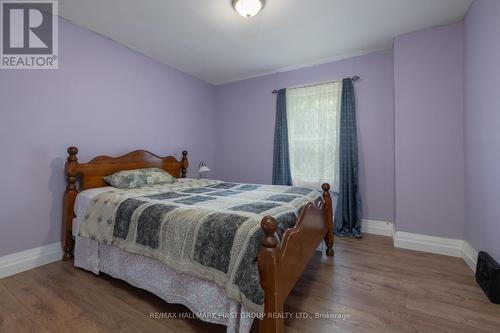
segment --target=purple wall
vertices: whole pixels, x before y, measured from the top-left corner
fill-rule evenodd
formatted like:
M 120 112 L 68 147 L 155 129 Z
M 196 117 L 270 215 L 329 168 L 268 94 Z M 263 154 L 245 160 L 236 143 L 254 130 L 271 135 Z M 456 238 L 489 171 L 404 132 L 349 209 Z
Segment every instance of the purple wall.
M 465 238 L 475 249 L 488 251 L 496 260 L 500 261 L 500 150 L 500 37 L 500 0 L 476 0 L 468 12 L 465 22 L 465 35 L 466 39 L 465 56 L 465 160 L 466 217 L 465 224 Z
M 80 147 L 79 160 L 85 161 L 97 154 L 119 155 L 134 149 L 144 148 L 161 155 L 179 155 L 182 149 L 189 150 L 192 170 L 202 161 L 206 161 L 213 171 L 209 176 L 225 180 L 264 183 L 271 183 L 275 104 L 274 89 L 332 80 L 357 74 L 362 77 L 356 84 L 360 158 L 360 180 L 363 199 L 364 218 L 396 221 L 398 230 L 468 240 L 475 249 L 488 251 L 500 261 L 499 223 L 500 207 L 495 200 L 499 197 L 500 135 L 498 130 L 500 85 L 500 43 L 496 34 L 500 29 L 500 2 L 493 0 L 476 0 L 463 22 L 396 37 L 394 51 L 381 52 L 214 87 L 61 19 L 60 24 L 60 70 L 0 71 L 0 98 L 1 102 L 0 143 L 2 162 L 0 177 L 0 256 L 54 242 L 60 239 L 62 194 L 64 189 L 63 166 L 68 144 Z
M 0 179 L 0 256 L 58 241 L 61 233 L 61 204 L 64 187 L 63 168 L 67 146 L 76 144 L 80 149 L 79 158 L 84 161 L 97 154 L 119 155 L 134 149 L 144 148 L 161 155 L 173 154 L 179 158 L 181 149 L 188 149 L 192 167 L 196 167 L 201 159 L 213 166 L 213 115 L 214 87 L 132 51 L 98 35 L 77 27 L 65 20 L 60 20 L 60 70 L 0 70 L 1 119 L 0 124 L 0 149 L 2 156 Z
M 387 51 L 338 61 L 303 69 L 279 73 L 219 86 L 216 90 L 216 98 L 215 159 L 217 163 L 215 177 L 226 180 L 262 183 L 271 183 L 274 127 L 275 117 L 275 96 L 270 93 L 273 89 L 289 87 L 337 79 L 357 74 L 362 78 L 354 84 L 357 95 L 359 133 L 360 183 L 363 200 L 364 218 L 370 219 L 393 220 L 394 204 L 394 160 L 393 93 L 393 60 L 392 51 Z
M 445 237 L 462 239 L 464 228 L 464 163 L 463 138 L 463 22 L 396 37 L 394 47 L 395 97 L 395 154 L 396 212 L 395 217 L 398 231 L 403 231 Z

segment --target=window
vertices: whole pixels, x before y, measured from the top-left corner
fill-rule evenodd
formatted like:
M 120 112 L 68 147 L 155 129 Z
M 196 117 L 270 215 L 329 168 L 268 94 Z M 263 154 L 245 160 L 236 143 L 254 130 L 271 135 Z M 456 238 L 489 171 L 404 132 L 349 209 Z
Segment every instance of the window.
M 324 182 L 330 182 L 334 191 L 338 191 L 338 154 L 340 114 L 341 104 L 342 82 L 333 82 L 311 86 L 287 89 L 286 98 L 290 166 L 293 185 L 318 188 Z

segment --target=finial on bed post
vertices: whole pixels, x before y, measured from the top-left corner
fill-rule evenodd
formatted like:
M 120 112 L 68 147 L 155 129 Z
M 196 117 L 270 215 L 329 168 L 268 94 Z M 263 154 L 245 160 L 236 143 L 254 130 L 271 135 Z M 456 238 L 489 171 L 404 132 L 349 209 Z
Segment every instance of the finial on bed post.
M 187 174 L 187 169 L 189 165 L 187 157 L 188 153 L 185 149 L 183 152 L 182 150 L 182 158 L 181 163 L 182 161 L 181 172 L 181 178 L 186 178 Z
M 65 167 L 65 171 L 67 184 L 64 194 L 63 211 L 63 226 L 62 235 L 64 255 L 63 256 L 63 260 L 69 260 L 73 258 L 73 252 L 74 242 L 72 238 L 72 223 L 74 216 L 74 205 L 77 193 L 76 185 L 78 172 L 78 162 L 77 155 L 79 150 L 75 147 L 69 147 L 67 150 L 68 155 Z
M 74 147 L 70 147 L 67 149 L 68 155 L 69 155 L 67 160 L 70 161 L 77 161 L 77 157 L 76 156 L 78 153 L 78 148 Z
M 277 227 L 277 222 L 273 217 L 269 216 L 265 216 L 261 222 L 261 227 L 264 232 L 265 236 L 262 240 L 261 245 L 267 248 L 276 248 L 279 242 L 275 234 Z
M 327 229 L 327 232 L 324 238 L 327 247 L 326 252 L 326 256 L 334 256 L 333 245 L 334 245 L 333 222 L 333 216 L 332 201 L 330 193 L 330 186 L 327 182 L 322 185 L 323 195 L 322 193 L 325 212 L 325 221 Z

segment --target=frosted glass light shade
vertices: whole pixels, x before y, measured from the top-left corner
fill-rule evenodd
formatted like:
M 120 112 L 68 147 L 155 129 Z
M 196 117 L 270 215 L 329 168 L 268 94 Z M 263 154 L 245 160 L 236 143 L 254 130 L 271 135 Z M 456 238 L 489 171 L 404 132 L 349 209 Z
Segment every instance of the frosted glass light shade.
M 204 165 L 200 167 L 198 171 L 198 172 L 202 173 L 200 172 L 207 172 L 211 170 L 205 165 Z
M 198 173 L 199 171 L 199 173 L 206 172 L 210 171 L 210 170 L 207 166 L 205 162 L 200 162 L 199 167 Z
M 265 0 L 233 0 L 233 4 L 234 8 L 241 16 L 249 18 L 254 16 L 260 12 L 263 6 L 263 1 Z

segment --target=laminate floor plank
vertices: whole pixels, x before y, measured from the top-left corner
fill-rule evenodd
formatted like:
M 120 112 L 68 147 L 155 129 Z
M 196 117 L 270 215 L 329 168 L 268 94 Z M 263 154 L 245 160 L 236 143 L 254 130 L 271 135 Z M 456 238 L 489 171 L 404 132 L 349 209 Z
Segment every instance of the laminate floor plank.
M 476 283 L 472 272 L 462 259 L 394 248 L 389 237 L 365 235 L 363 239 L 336 238 L 334 259 L 316 253 L 286 301 L 285 310 L 295 317 L 285 319 L 286 333 L 318 332 L 366 333 L 433 332 L 500 332 L 500 305 L 491 304 Z M 73 267 L 71 262 L 58 262 L 0 280 L 0 332 L 16 333 L 33 332 L 95 333 L 112 332 L 193 332 L 225 332 L 225 326 L 210 324 L 197 319 L 152 319 L 149 314 L 157 312 L 181 315 L 192 314 L 183 305 L 169 304 L 152 294 L 105 275 L 99 276 Z M 251 331 L 257 333 L 257 324 Z

